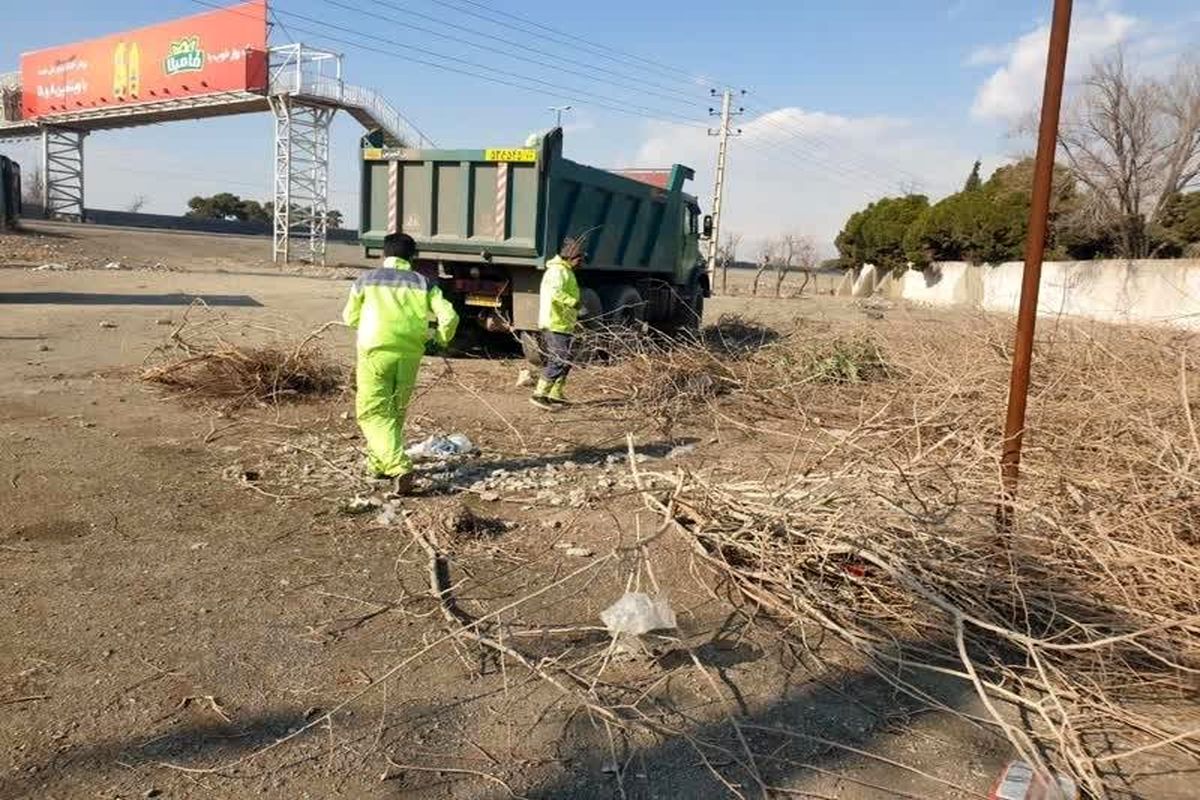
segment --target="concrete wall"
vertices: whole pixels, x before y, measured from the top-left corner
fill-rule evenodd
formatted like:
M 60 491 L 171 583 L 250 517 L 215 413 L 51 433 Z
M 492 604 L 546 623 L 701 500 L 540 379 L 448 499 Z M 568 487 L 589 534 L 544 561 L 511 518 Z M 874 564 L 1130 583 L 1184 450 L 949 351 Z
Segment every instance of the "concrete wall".
M 1040 314 L 1080 316 L 1110 322 L 1164 324 L 1200 329 L 1200 260 L 1107 260 L 1072 262 L 1046 262 L 1043 267 L 1038 309 Z M 1014 313 L 1019 301 L 1023 264 L 1014 262 L 991 266 L 975 266 L 960 262 L 940 262 L 923 271 L 909 270 L 898 279 L 900 297 L 911 302 L 939 306 L 962 306 L 1003 313 Z
M 190 217 L 183 215 L 170 215 L 89 208 L 85 209 L 85 222 L 92 224 L 119 227 L 127 227 L 254 236 L 270 236 L 273 230 L 272 223 Z M 327 234 L 329 241 L 357 242 L 358 234 L 356 230 L 330 228 Z M 23 215 L 28 219 L 40 219 L 43 215 L 41 206 L 26 203 Z

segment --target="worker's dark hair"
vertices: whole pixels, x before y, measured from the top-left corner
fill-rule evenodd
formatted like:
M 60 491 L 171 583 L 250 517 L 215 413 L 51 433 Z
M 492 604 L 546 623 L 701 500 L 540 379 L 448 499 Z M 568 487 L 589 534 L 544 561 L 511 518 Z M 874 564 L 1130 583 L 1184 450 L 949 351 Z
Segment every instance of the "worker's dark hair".
M 578 257 L 584 257 L 584 246 L 585 242 L 581 236 L 574 238 L 566 238 L 561 246 L 559 255 L 564 259 L 569 260 Z
M 393 233 L 385 236 L 383 244 L 383 257 L 397 257 L 407 261 L 412 259 L 418 252 L 417 246 L 412 237 L 404 233 Z

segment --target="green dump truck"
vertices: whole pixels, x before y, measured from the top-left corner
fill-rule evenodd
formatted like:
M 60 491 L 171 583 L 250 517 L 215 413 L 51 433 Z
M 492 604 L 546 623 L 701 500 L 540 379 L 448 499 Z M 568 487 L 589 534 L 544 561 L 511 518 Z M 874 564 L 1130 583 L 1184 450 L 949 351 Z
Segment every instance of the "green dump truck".
M 562 156 L 562 130 L 555 128 L 528 147 L 467 150 L 388 148 L 370 135 L 363 138 L 360 237 L 369 257 L 378 254 L 388 232 L 406 232 L 419 243 L 419 269 L 436 278 L 467 326 L 483 332 L 518 334 L 529 356 L 536 352 L 538 293 L 542 269 L 566 237 L 586 236 L 586 259 L 578 274 L 582 290 L 585 319 L 666 329 L 698 325 L 710 287 L 700 252 L 700 240 L 711 234 L 711 219 L 702 219 L 696 198 L 683 192 L 684 184 L 695 176 L 689 167 L 616 173 L 575 163 Z

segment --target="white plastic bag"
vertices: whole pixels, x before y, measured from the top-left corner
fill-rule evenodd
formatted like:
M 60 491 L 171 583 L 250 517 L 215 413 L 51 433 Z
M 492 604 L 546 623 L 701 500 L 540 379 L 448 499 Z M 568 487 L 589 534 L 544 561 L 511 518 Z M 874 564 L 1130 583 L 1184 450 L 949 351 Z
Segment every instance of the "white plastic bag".
M 475 448 L 469 438 L 459 432 L 448 436 L 438 435 L 432 435 L 425 440 L 406 449 L 406 454 L 412 459 L 442 459 L 473 452 Z
M 647 594 L 639 592 L 628 592 L 599 615 L 612 635 L 625 634 L 639 635 L 655 630 L 674 629 L 676 625 L 676 616 L 666 600 L 659 598 L 652 598 Z

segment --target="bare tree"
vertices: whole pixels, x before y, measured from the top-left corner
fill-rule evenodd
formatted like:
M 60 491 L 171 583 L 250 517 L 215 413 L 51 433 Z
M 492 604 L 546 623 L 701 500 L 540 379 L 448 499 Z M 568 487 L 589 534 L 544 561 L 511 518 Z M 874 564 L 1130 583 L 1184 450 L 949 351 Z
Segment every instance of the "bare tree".
M 758 266 L 753 280 L 752 289 L 752 294 L 756 296 L 761 276 L 772 265 L 779 244 L 774 240 L 769 239 L 762 242 L 759 249 Z
M 727 294 L 727 279 L 729 266 L 736 262 L 737 250 L 742 240 L 742 235 L 738 233 L 728 233 L 718 248 L 717 259 L 721 267 L 721 294 Z
M 805 278 L 799 292 L 801 294 L 811 278 L 811 271 L 816 261 L 816 248 L 810 237 L 797 234 L 786 234 L 780 238 L 778 248 L 778 257 L 776 261 L 776 273 L 775 296 L 780 298 L 783 284 L 787 275 L 794 267 L 803 271 Z
M 1158 99 L 1159 110 L 1166 121 L 1167 132 L 1162 160 L 1163 168 L 1162 186 L 1151 219 L 1156 223 L 1172 195 L 1195 186 L 1200 178 L 1200 61 L 1181 61 L 1171 79 L 1161 84 Z
M 1074 176 L 1086 190 L 1087 213 L 1096 224 L 1114 231 L 1121 254 L 1132 259 L 1147 256 L 1149 249 L 1148 229 L 1156 223 L 1170 197 L 1195 184 L 1200 173 L 1200 64 L 1182 62 L 1174 76 L 1164 82 L 1133 76 L 1121 51 L 1106 60 L 1096 63 L 1083 85 L 1083 91 L 1068 110 L 1059 133 L 1060 148 Z
M 127 204 L 125 211 L 129 213 L 136 213 L 140 212 L 147 202 L 147 197 L 143 194 L 138 194 Z

